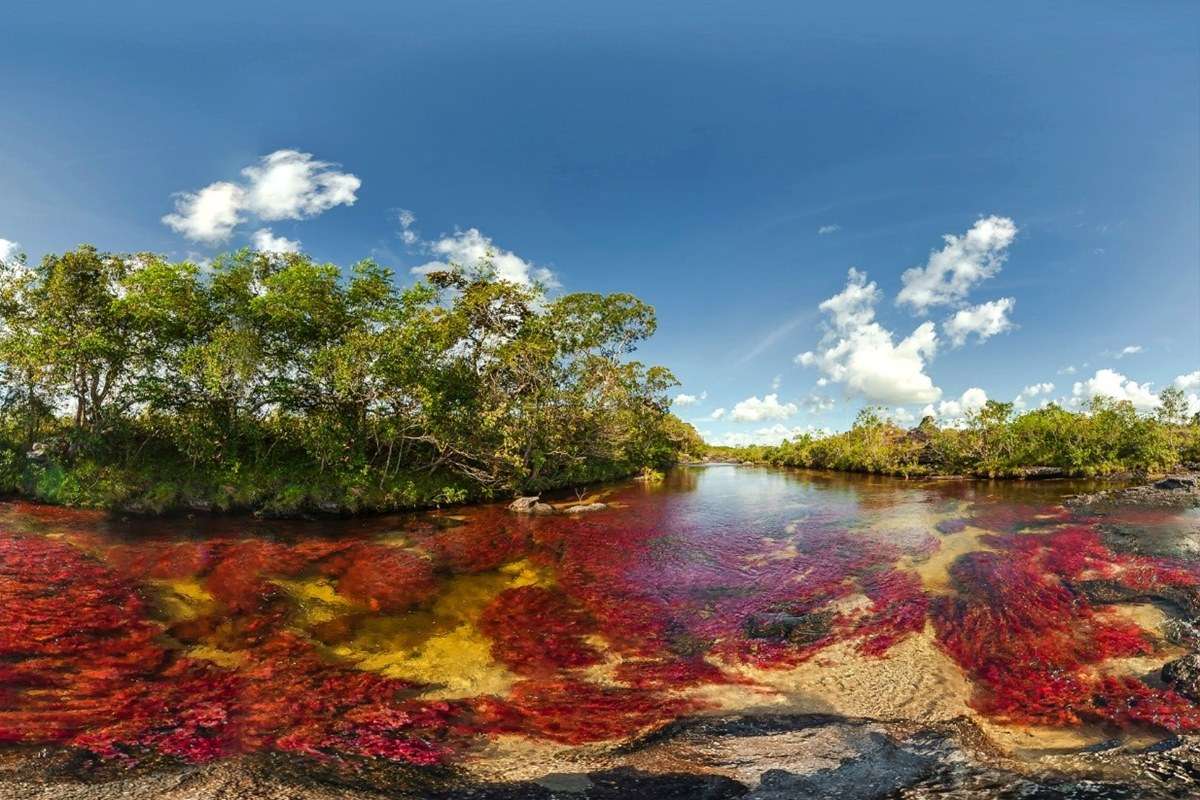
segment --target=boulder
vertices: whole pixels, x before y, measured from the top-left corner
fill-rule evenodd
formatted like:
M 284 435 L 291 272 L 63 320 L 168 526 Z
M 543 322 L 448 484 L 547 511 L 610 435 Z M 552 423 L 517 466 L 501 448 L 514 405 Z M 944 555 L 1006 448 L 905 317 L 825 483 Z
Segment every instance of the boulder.
M 1162 667 L 1161 676 L 1164 682 L 1181 695 L 1195 702 L 1200 702 L 1200 654 L 1194 653 L 1176 660 L 1169 662 Z
M 515 513 L 541 515 L 554 513 L 554 508 L 549 504 L 540 502 L 540 496 L 529 496 L 516 498 L 509 506 L 509 510 Z
M 609 507 L 605 503 L 599 502 L 583 503 L 572 505 L 564 509 L 564 513 L 570 514 L 585 513 L 605 510 Z
M 1197 478 L 1193 475 L 1181 475 L 1177 476 L 1169 476 L 1157 481 L 1154 485 L 1155 488 L 1166 491 L 1195 491 L 1197 488 Z

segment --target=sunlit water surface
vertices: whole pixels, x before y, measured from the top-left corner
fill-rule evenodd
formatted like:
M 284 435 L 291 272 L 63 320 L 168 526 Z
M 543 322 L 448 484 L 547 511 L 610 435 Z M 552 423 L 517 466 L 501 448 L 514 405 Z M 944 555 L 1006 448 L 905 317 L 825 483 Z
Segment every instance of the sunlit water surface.
M 1102 517 L 1075 517 L 1059 501 L 1085 486 L 1066 482 L 924 482 L 726 466 L 678 469 L 659 485 L 630 483 L 596 493 L 610 508 L 589 514 L 523 517 L 497 504 L 424 515 L 312 521 L 273 521 L 236 517 L 125 519 L 17 503 L 0 505 L 0 742 L 14 748 L 60 745 L 85 767 L 218 761 L 245 754 L 278 753 L 341 771 L 382 764 L 462 770 L 483 780 L 531 778 L 561 770 L 688 716 L 818 713 L 927 724 L 969 718 L 998 752 L 1020 759 L 1084 749 L 1106 740 L 1146 741 L 1200 729 L 1200 708 L 1158 682 L 1160 665 L 1187 652 L 1188 644 L 1166 634 L 1169 620 L 1200 615 L 1200 518 L 1193 512 L 1131 510 Z

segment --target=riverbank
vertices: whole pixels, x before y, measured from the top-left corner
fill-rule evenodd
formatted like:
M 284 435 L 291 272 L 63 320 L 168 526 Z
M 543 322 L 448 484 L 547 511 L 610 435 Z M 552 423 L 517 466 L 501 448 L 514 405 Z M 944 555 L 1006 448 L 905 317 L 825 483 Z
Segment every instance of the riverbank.
M 342 516 L 427 510 L 509 499 L 524 494 L 519 490 L 487 486 L 447 470 L 322 470 L 304 461 L 265 460 L 232 469 L 200 468 L 175 460 L 151 459 L 133 466 L 107 465 L 84 459 L 68 464 L 44 458 L 26 459 L 4 483 L 6 496 L 52 505 L 103 510 L 115 513 L 146 516 L 188 513 L 247 513 L 276 518 L 300 518 L 310 516 Z M 557 492 L 659 473 L 627 464 L 599 464 L 580 468 L 541 483 L 536 491 Z

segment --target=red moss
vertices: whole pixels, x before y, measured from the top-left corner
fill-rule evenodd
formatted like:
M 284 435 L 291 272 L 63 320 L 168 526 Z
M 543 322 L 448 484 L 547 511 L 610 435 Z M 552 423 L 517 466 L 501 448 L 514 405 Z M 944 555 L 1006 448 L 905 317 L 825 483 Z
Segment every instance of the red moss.
M 1051 725 L 1076 724 L 1082 720 L 1102 720 L 1119 724 L 1154 724 L 1172 731 L 1200 731 L 1200 710 L 1174 693 L 1155 689 L 1135 678 L 1103 675 L 1103 663 L 1108 659 L 1152 653 L 1152 643 L 1135 624 L 1097 611 L 1066 587 L 1063 580 L 1116 569 L 1118 577 L 1137 576 L 1137 581 L 1191 580 L 1192 575 L 1142 558 L 1121 556 L 1105 549 L 1095 532 L 1085 528 L 1067 528 L 1043 535 L 1012 535 L 994 538 L 990 543 L 1006 552 L 973 552 L 958 559 L 950 570 L 960 595 L 936 599 L 932 614 L 940 643 L 981 688 L 973 703 L 982 711 L 1009 721 Z
M 430 560 L 413 552 L 383 545 L 361 544 L 345 552 L 347 560 L 346 567 L 338 576 L 337 585 L 339 592 L 376 610 L 388 613 L 400 612 L 425 602 L 437 592 L 437 585 Z
M 528 675 L 548 674 L 557 670 L 584 667 L 600 662 L 599 653 L 584 641 L 584 637 L 595 630 L 595 623 L 586 612 L 559 591 L 530 586 L 505 590 L 484 610 L 479 621 L 480 629 L 492 639 L 492 655 L 517 673 Z
M 518 682 L 505 699 L 485 698 L 476 702 L 476 710 L 486 730 L 534 736 L 566 744 L 577 744 L 622 738 L 660 726 L 683 714 L 699 710 L 701 706 L 694 702 L 664 697 L 656 692 L 630 688 L 605 687 L 580 681 L 561 679 L 555 680 Z

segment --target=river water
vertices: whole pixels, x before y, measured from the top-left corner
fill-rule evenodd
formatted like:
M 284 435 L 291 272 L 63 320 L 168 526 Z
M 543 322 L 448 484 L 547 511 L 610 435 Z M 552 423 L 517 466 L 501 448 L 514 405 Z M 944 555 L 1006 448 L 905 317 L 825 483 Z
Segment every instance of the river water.
M 470 787 L 526 786 L 529 796 L 673 796 L 653 776 L 706 775 L 705 797 L 884 796 L 871 790 L 982 796 L 1030 784 L 1069 795 L 1095 785 L 1114 796 L 1188 796 L 1196 775 L 1189 732 L 1200 731 L 1200 706 L 1162 685 L 1158 669 L 1200 644 L 1182 622 L 1200 615 L 1200 517 L 1195 512 L 1131 510 L 1081 517 L 1061 506 L 1062 497 L 1087 487 L 1069 482 L 914 481 L 749 467 L 712 466 L 676 469 L 660 484 L 629 483 L 591 492 L 609 508 L 580 515 L 519 516 L 498 505 L 349 520 L 277 521 L 238 517 L 127 519 L 20 503 L 0 504 L 0 735 L 10 788 L 40 785 L 84 793 L 136 776 L 250 763 L 306 785 L 439 793 Z

